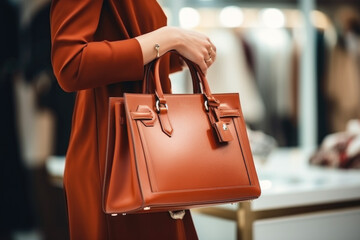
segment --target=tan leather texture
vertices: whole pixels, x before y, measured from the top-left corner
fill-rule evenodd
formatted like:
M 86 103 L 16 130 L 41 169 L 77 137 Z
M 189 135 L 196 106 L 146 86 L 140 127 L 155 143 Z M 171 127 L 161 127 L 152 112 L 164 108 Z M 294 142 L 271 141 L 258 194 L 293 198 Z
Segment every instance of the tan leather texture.
M 103 196 L 103 208 L 106 213 L 140 213 L 150 211 L 163 211 L 185 209 L 202 206 L 241 201 L 254 199 L 260 196 L 260 188 L 250 148 L 238 95 L 237 93 L 223 94 L 211 94 L 206 78 L 199 73 L 203 93 L 187 94 L 163 94 L 156 71 L 160 71 L 155 63 L 155 80 L 156 94 L 143 94 L 127 93 L 121 98 L 110 98 L 109 111 L 109 120 L 107 157 Z M 187 60 L 187 64 L 193 64 Z

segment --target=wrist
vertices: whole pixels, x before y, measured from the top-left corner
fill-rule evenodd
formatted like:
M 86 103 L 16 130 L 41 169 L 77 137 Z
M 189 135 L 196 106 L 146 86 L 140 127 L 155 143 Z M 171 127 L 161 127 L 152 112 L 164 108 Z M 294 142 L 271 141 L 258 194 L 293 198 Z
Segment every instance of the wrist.
M 165 37 L 165 41 L 163 45 L 163 51 L 166 52 L 173 50 L 179 51 L 183 42 L 182 40 L 181 42 L 181 29 L 179 29 L 178 27 L 168 26 L 167 26 L 162 28 L 163 33 L 162 33 Z

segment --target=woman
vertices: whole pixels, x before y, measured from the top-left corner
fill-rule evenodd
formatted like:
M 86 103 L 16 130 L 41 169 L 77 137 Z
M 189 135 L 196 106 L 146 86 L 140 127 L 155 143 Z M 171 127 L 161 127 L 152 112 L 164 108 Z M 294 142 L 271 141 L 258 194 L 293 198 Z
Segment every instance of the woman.
M 156 0 L 53 0 L 51 12 L 52 50 L 52 61 L 55 74 L 61 87 L 66 91 L 78 91 L 74 110 L 71 136 L 66 159 L 64 182 L 67 198 L 70 233 L 71 239 L 137 239 L 198 239 L 189 211 L 182 220 L 173 220 L 167 212 L 163 213 L 142 214 L 113 217 L 103 214 L 101 206 L 102 182 L 105 162 L 108 98 L 112 96 L 120 96 L 125 92 L 133 92 L 140 91 L 143 77 L 144 65 L 173 48 L 199 66 L 206 75 L 207 68 L 215 61 L 216 48 L 206 36 L 195 32 L 166 26 L 166 17 Z M 170 83 L 168 77 L 171 68 L 176 71 L 182 66 L 174 57 L 165 56 L 166 60 L 162 67 L 161 81 L 164 89 L 170 92 Z

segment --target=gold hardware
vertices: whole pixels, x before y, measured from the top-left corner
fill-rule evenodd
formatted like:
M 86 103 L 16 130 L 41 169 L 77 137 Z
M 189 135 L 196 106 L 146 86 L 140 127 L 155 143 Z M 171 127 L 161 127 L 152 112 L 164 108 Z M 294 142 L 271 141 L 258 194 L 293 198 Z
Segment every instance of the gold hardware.
M 111 214 L 112 217 L 114 217 L 118 216 L 118 214 Z
M 143 211 L 144 209 L 144 211 L 148 211 L 152 208 L 148 207 L 144 207 Z
M 209 59 L 204 59 L 205 63 L 207 63 L 211 61 L 212 59 L 212 57 L 207 58 Z
M 159 48 L 160 50 L 160 45 L 157 43 L 156 42 L 154 49 L 155 47 L 155 49 L 157 52 L 156 57 L 159 58 L 160 57 Z

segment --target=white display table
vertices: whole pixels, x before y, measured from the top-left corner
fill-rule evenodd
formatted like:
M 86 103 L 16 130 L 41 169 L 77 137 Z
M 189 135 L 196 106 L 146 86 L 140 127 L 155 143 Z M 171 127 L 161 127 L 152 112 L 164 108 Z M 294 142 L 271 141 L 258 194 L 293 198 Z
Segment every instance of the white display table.
M 276 149 L 265 162 L 255 160 L 263 195 L 259 199 L 249 202 L 245 202 L 238 205 L 225 205 L 217 207 L 197 209 L 198 212 L 238 221 L 238 239 L 296 239 L 296 235 L 303 239 L 336 239 L 331 237 L 332 231 L 345 231 L 341 239 L 360 239 L 360 227 L 347 220 L 360 222 L 360 190 L 360 170 L 349 170 L 329 169 L 308 165 L 309 155 L 297 149 Z M 328 229 L 316 238 L 306 238 L 306 232 L 319 230 L 321 226 Z M 314 218 L 318 219 L 316 229 L 311 230 L 309 226 L 304 229 L 302 224 L 310 221 Z M 345 229 L 337 223 L 340 215 Z M 331 220 L 337 226 L 329 226 L 323 224 L 331 224 Z M 283 224 L 286 229 L 276 228 Z M 294 224 L 290 225 L 292 220 Z
M 261 182 L 262 196 L 251 204 L 251 209 L 257 211 L 289 207 L 295 207 L 312 205 L 356 200 L 360 199 L 360 170 L 349 170 L 331 169 L 322 167 L 310 166 L 308 163 L 309 156 L 298 149 L 283 149 L 274 151 L 264 165 L 257 164 L 259 178 Z

